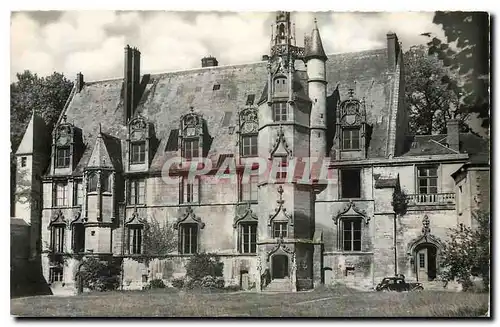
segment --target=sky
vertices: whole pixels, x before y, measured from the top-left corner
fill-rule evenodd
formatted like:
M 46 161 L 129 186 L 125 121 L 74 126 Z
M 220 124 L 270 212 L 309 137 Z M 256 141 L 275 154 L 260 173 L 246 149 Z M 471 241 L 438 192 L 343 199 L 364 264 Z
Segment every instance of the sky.
M 11 14 L 11 82 L 16 81 L 15 74 L 27 69 L 44 76 L 56 71 L 64 73 L 69 79 L 74 79 L 77 72 L 83 72 L 86 81 L 123 77 L 123 49 L 126 44 L 137 47 L 141 52 L 141 73 L 155 73 L 201 67 L 201 57 L 209 55 L 215 56 L 221 66 L 259 61 L 263 55 L 269 52 L 271 27 L 276 15 L 272 12 L 209 12 L 123 11 L 18 11 Z M 426 43 L 427 38 L 420 33 L 431 32 L 444 39 L 442 28 L 432 23 L 433 12 L 380 12 L 376 13 L 358 12 L 293 12 L 292 17 L 296 31 L 297 45 L 303 45 L 304 33 L 310 33 L 316 17 L 326 53 L 333 53 L 366 50 L 386 47 L 386 35 L 388 31 L 396 32 L 405 50 L 413 45 Z

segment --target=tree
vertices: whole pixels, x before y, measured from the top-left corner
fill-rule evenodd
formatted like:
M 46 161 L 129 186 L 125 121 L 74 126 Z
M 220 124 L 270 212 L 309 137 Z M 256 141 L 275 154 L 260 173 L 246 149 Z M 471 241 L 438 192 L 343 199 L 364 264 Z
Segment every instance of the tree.
M 482 127 L 489 128 L 489 76 L 490 66 L 489 61 L 490 57 L 489 48 L 489 14 L 485 12 L 445 12 L 437 11 L 434 16 L 433 23 L 442 26 L 447 41 L 441 40 L 430 33 L 422 33 L 431 39 L 428 43 L 430 55 L 436 54 L 446 68 L 460 76 L 460 80 L 456 80 L 447 75 L 442 78 L 442 82 L 451 91 L 458 95 L 460 102 L 460 112 L 477 113 L 482 120 Z
M 489 212 L 478 211 L 474 213 L 474 218 L 478 224 L 477 228 L 466 227 L 462 223 L 459 227 L 451 229 L 449 240 L 444 245 L 442 253 L 441 265 L 444 269 L 441 273 L 441 278 L 445 281 L 457 280 L 466 291 L 472 284 L 471 277 L 475 275 L 482 277 L 485 290 L 489 290 L 490 258 L 490 216 Z
M 167 222 L 160 223 L 153 215 L 149 220 L 144 222 L 144 234 L 143 245 L 144 255 L 152 257 L 157 256 L 163 256 L 168 254 L 175 250 L 177 246 L 177 234 L 172 223 L 171 225 Z
M 460 119 L 462 131 L 466 132 L 468 128 L 464 121 L 468 118 L 468 113 L 455 109 L 459 108 L 459 97 L 453 92 L 448 89 L 441 81 L 444 76 L 448 73 L 435 55 L 428 55 L 428 49 L 424 46 L 412 46 L 405 54 L 405 94 L 406 102 L 409 107 L 409 121 L 411 133 L 423 135 L 430 134 L 442 134 L 446 133 L 446 123 L 450 118 Z

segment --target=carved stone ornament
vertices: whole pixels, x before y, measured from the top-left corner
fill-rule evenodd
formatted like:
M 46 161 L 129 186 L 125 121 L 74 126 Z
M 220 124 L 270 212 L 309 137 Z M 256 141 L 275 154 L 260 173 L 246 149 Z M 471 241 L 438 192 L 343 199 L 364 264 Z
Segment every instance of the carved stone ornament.
M 72 129 L 70 124 L 65 123 L 59 126 L 57 132 L 57 145 L 60 146 L 65 146 L 70 144 L 71 140 L 71 133 Z
M 50 221 L 48 228 L 49 228 L 54 225 L 68 225 L 68 223 L 65 218 L 61 210 L 62 209 L 57 209 L 53 214 Z
M 253 108 L 244 108 L 240 113 L 240 130 L 242 134 L 258 133 L 258 118 L 257 109 Z
M 74 218 L 71 222 L 70 225 L 77 224 L 82 224 L 86 222 L 87 220 L 87 218 L 83 218 L 81 214 L 82 213 L 81 210 L 79 210 L 75 213 Z
M 268 224 L 268 226 L 271 226 L 272 222 L 275 221 L 285 221 L 290 223 L 290 226 L 293 226 L 293 219 L 292 215 L 287 212 L 285 207 L 284 206 L 284 202 L 282 195 L 284 191 L 281 185 L 279 185 L 278 190 L 277 190 L 279 194 L 279 199 L 275 202 L 277 202 L 278 206 L 275 210 L 275 213 L 269 215 Z
M 134 212 L 133 212 L 131 217 L 127 222 L 126 220 L 125 225 L 143 225 L 145 222 L 145 220 L 140 217 L 138 211 L 137 213 L 137 208 L 134 208 Z
M 287 156 L 292 157 L 292 151 L 289 147 L 286 141 L 282 127 L 280 126 L 279 130 L 277 132 L 277 137 L 273 146 L 270 150 L 271 156 Z
M 192 106 L 190 112 L 182 116 L 181 117 L 181 126 L 182 136 L 186 137 L 195 136 L 202 134 L 203 128 L 202 129 L 203 126 L 202 121 L 203 123 L 203 118 L 198 114 L 193 111 L 193 107 Z
M 130 122 L 130 138 L 132 141 L 136 141 L 143 140 L 147 137 L 147 123 L 145 118 L 141 116 L 139 116 L 135 118 Z
M 269 260 L 272 255 L 277 253 L 280 252 L 284 254 L 288 254 L 293 256 L 295 253 L 295 251 L 293 250 L 285 244 L 282 238 L 278 238 L 280 239 L 277 239 L 277 243 L 275 247 L 268 252 L 267 257 L 267 261 L 269 261 Z
M 371 218 L 366 214 L 366 211 L 356 207 L 355 203 L 351 200 L 350 202 L 346 204 L 346 206 L 335 214 L 332 219 L 334 220 L 334 224 L 337 225 L 339 220 L 343 217 L 357 217 L 361 216 L 365 222 L 365 224 L 368 224 Z
M 425 236 L 429 234 L 430 234 L 431 230 L 429 226 L 430 225 L 430 221 L 427 215 L 425 215 L 422 222 L 423 225 L 422 230 L 422 234 Z
M 258 222 L 258 216 L 252 211 L 250 203 L 245 203 L 247 204 L 238 205 L 236 209 L 236 213 L 233 224 L 233 227 L 236 228 L 239 223 L 246 222 L 251 222 L 255 223 Z
M 179 217 L 177 221 L 174 225 L 174 229 L 176 229 L 177 230 L 180 224 L 193 223 L 198 224 L 199 228 L 203 229 L 205 225 L 198 216 L 195 215 L 191 206 L 187 206 L 185 213 Z

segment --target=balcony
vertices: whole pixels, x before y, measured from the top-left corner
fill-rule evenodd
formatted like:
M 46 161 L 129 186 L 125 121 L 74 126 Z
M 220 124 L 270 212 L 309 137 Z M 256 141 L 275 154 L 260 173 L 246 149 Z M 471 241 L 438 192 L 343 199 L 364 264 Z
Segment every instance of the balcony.
M 427 208 L 432 210 L 441 209 L 455 209 L 455 193 L 434 193 L 432 194 L 408 194 L 408 205 L 410 209 L 417 210 L 424 210 Z

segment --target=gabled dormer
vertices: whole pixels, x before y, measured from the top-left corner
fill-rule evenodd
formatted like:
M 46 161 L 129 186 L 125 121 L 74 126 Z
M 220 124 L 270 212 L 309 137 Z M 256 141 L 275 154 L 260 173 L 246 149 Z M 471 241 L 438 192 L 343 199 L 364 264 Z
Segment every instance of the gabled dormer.
M 366 159 L 367 141 L 366 135 L 368 127 L 366 121 L 366 106 L 364 100 L 362 101 L 356 98 L 353 89 L 349 89 L 348 94 L 348 99 L 341 102 L 336 117 L 336 139 L 334 143 L 334 147 L 336 156 L 336 160 L 362 159 Z
M 83 152 L 84 147 L 81 129 L 66 121 L 66 116 L 63 116 L 62 121 L 57 126 L 54 131 L 52 145 L 51 168 L 51 175 L 70 175 L 76 166 Z
M 147 171 L 153 158 L 157 143 L 156 137 L 155 137 L 152 124 L 148 122 L 146 118 L 141 116 L 137 116 L 129 122 L 128 129 L 128 135 L 127 142 L 128 146 L 127 157 L 127 163 L 126 167 L 128 172 L 136 172 Z
M 256 108 L 252 107 L 247 107 L 240 112 L 239 117 L 239 131 L 238 131 L 240 138 L 239 144 L 240 146 L 240 157 L 254 157 L 258 156 L 258 130 L 259 126 L 258 119 L 258 113 Z
M 205 120 L 202 115 L 195 113 L 192 106 L 190 112 L 182 116 L 180 120 L 179 147 L 182 160 L 187 162 L 202 157 L 206 157 L 211 146 L 212 138 L 209 133 Z

